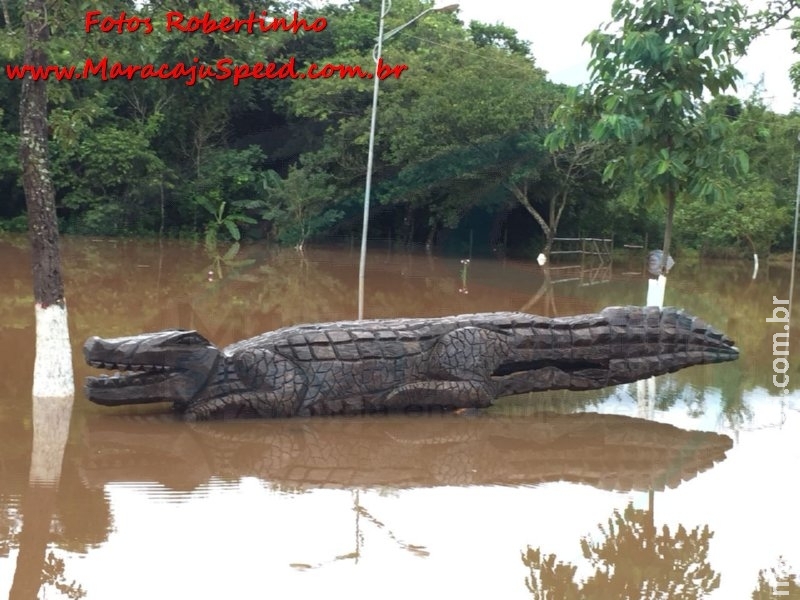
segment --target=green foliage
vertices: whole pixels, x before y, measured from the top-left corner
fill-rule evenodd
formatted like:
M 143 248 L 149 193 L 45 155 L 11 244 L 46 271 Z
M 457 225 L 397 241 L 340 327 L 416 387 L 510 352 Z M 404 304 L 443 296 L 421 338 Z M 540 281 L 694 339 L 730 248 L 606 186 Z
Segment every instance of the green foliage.
M 18 233 L 27 231 L 28 226 L 27 221 L 27 215 L 23 214 L 6 220 L 0 220 L 0 231 L 3 232 Z
M 61 206 L 66 209 L 68 230 L 84 233 L 114 235 L 136 233 L 154 229 L 156 225 L 154 203 L 165 166 L 153 147 L 153 138 L 162 120 L 162 114 L 152 115 L 144 124 L 137 124 L 114 117 L 109 98 L 95 95 L 90 109 L 85 112 L 59 109 L 53 113 L 54 135 L 52 143 L 54 181 Z
M 495 24 L 489 24 L 476 21 L 471 21 L 469 25 L 469 33 L 475 45 L 480 48 L 488 46 L 493 46 L 504 49 L 513 54 L 517 54 L 523 56 L 529 56 L 531 53 L 530 43 L 519 39 L 516 31 L 499 23 Z
M 253 213 L 267 206 L 267 179 L 269 174 L 261 170 L 264 157 L 259 147 L 252 146 L 243 150 L 222 149 L 211 151 L 201 163 L 197 180 L 193 189 L 184 191 L 190 195 L 189 202 L 202 208 L 210 217 L 205 226 L 205 241 L 208 248 L 215 248 L 220 230 L 226 233 L 232 240 L 239 241 L 241 237 L 240 225 L 254 225 L 259 222 L 247 213 Z
M 527 186 L 527 182 L 540 181 L 554 168 L 541 142 L 548 131 L 550 114 L 563 97 L 563 89 L 548 82 L 529 54 L 529 49 L 509 28 L 473 22 L 468 32 L 453 27 L 450 15 L 433 14 L 415 25 L 413 36 L 400 34 L 384 47 L 384 58 L 391 63 L 404 62 L 408 67 L 401 80 L 381 83 L 375 152 L 374 203 L 403 216 L 394 220 L 397 227 L 413 232 L 420 220 L 428 230 L 428 241 L 440 226 L 453 227 L 474 207 L 487 208 L 494 212 L 508 210 L 516 197 L 507 188 L 526 185 L 525 203 L 546 206 L 553 194 L 550 186 Z M 311 89 L 297 81 L 287 101 L 295 117 L 316 120 L 327 129 L 319 150 L 303 155 L 304 164 L 332 173 L 343 197 L 357 196 L 363 190 L 373 87 L 367 82 L 323 82 Z M 350 52 L 330 57 L 331 62 L 354 61 L 369 65 L 369 55 Z M 400 9 L 410 17 L 424 8 L 424 3 L 406 2 Z
M 751 245 L 762 251 L 791 244 L 791 230 L 786 221 L 794 149 L 786 136 L 797 120 L 710 98 L 737 79 L 733 61 L 753 34 L 783 18 L 785 0 L 773 0 L 766 10 L 746 16 L 738 4 L 685 0 L 616 1 L 613 24 L 588 36 L 594 49 L 592 86 L 575 90 L 553 84 L 537 66 L 530 45 L 505 25 L 471 22 L 467 28 L 452 13 L 430 12 L 384 44 L 385 61 L 409 66 L 400 78 L 380 82 L 370 232 L 413 241 L 432 241 L 439 228 L 455 228 L 480 214 L 495 215 L 498 223 L 520 205 L 530 217 L 530 240 L 511 242 L 522 248 L 549 241 L 561 230 L 614 235 L 621 240 L 654 239 L 659 221 L 671 213 L 655 207 L 673 194 L 678 200 L 679 241 L 696 246 Z M 373 86 L 370 79 L 248 80 L 239 83 L 205 81 L 189 87 L 183 80 L 86 80 L 49 84 L 51 147 L 58 217 L 67 232 L 115 235 L 162 233 L 226 240 L 272 236 L 282 243 L 300 246 L 314 236 L 360 230 Z M 329 27 L 319 33 L 177 35 L 164 32 L 160 3 L 50 3 L 49 61 L 81 67 L 87 55 L 127 64 L 212 62 L 225 55 L 239 63 L 295 57 L 299 69 L 313 62 L 356 64 L 372 71 L 378 4 L 353 0 L 313 8 L 301 3 L 302 17 L 326 16 Z M 0 213 L 4 229 L 21 227 L 25 205 L 18 163 L 19 82 L 2 78 L 0 84 Z M 85 33 L 80 25 L 89 9 L 150 16 L 156 26 L 150 35 Z M 0 41 L 0 52 L 9 62 L 21 61 L 21 3 L 9 1 L 10 19 Z M 194 13 L 241 14 L 244 5 L 233 0 L 174 1 L 169 8 Z M 396 0 L 386 18 L 386 30 L 400 26 L 434 5 L 430 0 Z M 282 2 L 270 6 L 270 15 L 290 14 L 294 8 Z M 743 126 L 751 120 L 766 121 L 760 128 Z
M 324 173 L 309 167 L 292 167 L 285 179 L 278 179 L 273 182 L 273 196 L 275 201 L 269 210 L 263 213 L 264 218 L 272 221 L 278 239 L 282 242 L 302 249 L 308 238 L 323 231 L 342 217 L 342 211 L 331 208 L 334 195 L 334 187 L 329 183 L 330 178 Z
M 740 155 L 749 156 L 749 171 L 747 175 L 725 183 L 729 193 L 711 203 L 700 197 L 690 197 L 675 211 L 679 240 L 710 253 L 715 249 L 730 248 L 745 245 L 749 253 L 767 254 L 780 240 L 781 234 L 791 230 L 796 181 L 796 133 L 800 125 L 800 117 L 776 115 L 765 108 L 758 97 L 754 96 L 748 101 L 732 123 L 726 146 Z
M 793 20 L 791 27 L 791 37 L 795 42 L 793 49 L 794 54 L 800 54 L 800 17 Z M 800 92 L 800 62 L 796 62 L 791 65 L 789 74 L 795 91 L 795 93 Z
M 625 150 L 618 159 L 609 162 L 603 174 L 604 180 L 624 182 L 645 201 L 664 200 L 667 206 L 664 253 L 668 256 L 673 212 L 677 198 L 685 199 L 688 195 L 719 200 L 727 192 L 728 173 L 739 174 L 747 171 L 746 153 L 725 145 L 730 125 L 725 112 L 705 101 L 705 94 L 715 96 L 734 87 L 740 75 L 734 61 L 744 53 L 751 38 L 751 32 L 740 23 L 746 13 L 738 2 L 714 3 L 703 0 L 615 0 L 612 9 L 613 22 L 589 34 L 586 39 L 594 51 L 590 65 L 592 81 L 589 87 L 576 93 L 556 114 L 563 129 L 548 140 L 550 148 L 563 147 L 567 141 L 589 137 L 602 142 L 619 141 Z
M 238 226 L 243 223 L 256 224 L 255 220 L 241 213 L 234 213 L 226 212 L 226 201 L 219 201 L 219 205 L 212 202 L 212 197 L 217 200 L 216 195 L 213 191 L 209 196 L 195 196 L 194 199 L 199 205 L 209 212 L 212 218 L 206 225 L 205 240 L 206 248 L 212 251 L 216 248 L 219 231 L 224 228 L 233 240 L 238 241 L 241 239 L 241 233 Z

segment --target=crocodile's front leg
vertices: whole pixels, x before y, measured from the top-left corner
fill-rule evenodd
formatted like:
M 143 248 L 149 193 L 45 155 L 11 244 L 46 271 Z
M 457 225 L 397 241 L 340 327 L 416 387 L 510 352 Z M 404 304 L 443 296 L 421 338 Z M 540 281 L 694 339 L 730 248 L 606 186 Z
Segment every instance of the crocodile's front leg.
M 509 347 L 504 334 L 478 327 L 463 327 L 443 335 L 433 348 L 421 376 L 423 380 L 403 385 L 389 393 L 384 402 L 391 408 L 434 408 L 447 409 L 488 407 L 496 397 L 496 391 L 491 374 L 509 352 Z
M 226 357 L 229 376 L 211 386 L 209 395 L 189 404 L 183 416 L 189 420 L 202 420 L 217 416 L 241 416 L 246 415 L 266 417 L 289 417 L 295 414 L 307 388 L 306 374 L 290 360 L 269 350 L 259 349 L 247 349 L 239 352 L 231 357 Z

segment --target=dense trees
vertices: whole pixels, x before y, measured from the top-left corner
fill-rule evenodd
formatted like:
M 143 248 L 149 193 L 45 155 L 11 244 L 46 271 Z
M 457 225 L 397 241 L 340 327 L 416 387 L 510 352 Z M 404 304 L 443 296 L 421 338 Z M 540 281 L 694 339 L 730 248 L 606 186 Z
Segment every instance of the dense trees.
M 623 153 L 609 162 L 604 171 L 604 179 L 621 181 L 644 201 L 663 200 L 666 210 L 662 271 L 666 274 L 666 259 L 669 255 L 675 204 L 688 198 L 721 198 L 726 190 L 721 183 L 729 181 L 726 170 L 740 175 L 747 169 L 747 156 L 743 150 L 725 148 L 729 119 L 720 104 L 705 101 L 735 87 L 740 76 L 734 61 L 745 54 L 751 33 L 740 25 L 745 13 L 744 8 L 734 0 L 717 4 L 701 0 L 653 0 L 643 3 L 630 0 L 614 0 L 612 11 L 613 21 L 586 36 L 594 54 L 590 64 L 592 79 L 589 86 L 573 95 L 570 101 L 586 107 L 577 116 L 569 105 L 560 111 L 562 132 L 553 145 L 563 145 L 565 139 L 585 137 L 599 141 L 615 140 L 622 143 Z
M 767 254 L 772 247 L 789 245 L 796 183 L 797 136 L 800 131 L 800 115 L 781 116 L 768 111 L 758 98 L 754 96 L 741 108 L 737 100 L 728 104 L 732 122 L 727 145 L 747 154 L 750 166 L 747 175 L 724 183 L 728 191 L 712 203 L 700 197 L 689 197 L 685 203 L 677 208 L 675 221 L 679 239 L 683 243 L 707 252 L 744 245 L 754 254 Z
M 648 18 L 675 24 L 665 14 L 681 10 L 701 21 L 722 16 L 695 10 L 701 0 L 617 2 L 613 17 L 629 31 L 626 45 L 615 50 L 608 33 L 596 32 L 589 39 L 597 48 L 592 107 L 567 102 L 574 90 L 552 83 L 538 66 L 529 46 L 507 27 L 481 23 L 461 24 L 456 15 L 433 12 L 388 41 L 383 52 L 388 65 L 408 65 L 400 77 L 381 82 L 371 234 L 432 244 L 443 229 L 475 228 L 477 246 L 496 246 L 504 241 L 535 254 L 548 248 L 557 233 L 614 234 L 619 241 L 640 241 L 644 231 L 661 230 L 665 214 L 651 202 L 663 196 L 674 209 L 679 244 L 711 251 L 786 248 L 791 236 L 787 218 L 793 192 L 796 115 L 775 115 L 755 96 L 738 107 L 714 96 L 736 77 L 729 64 L 708 64 L 731 52 L 742 53 L 753 30 L 735 26 L 736 3 L 721 3 L 725 27 L 699 27 L 705 34 L 675 26 L 669 36 L 657 40 L 647 33 Z M 143 79 L 137 76 L 103 81 L 97 77 L 50 83 L 50 152 L 58 217 L 64 232 L 111 235 L 154 234 L 205 236 L 207 240 L 268 237 L 298 247 L 311 238 L 332 233 L 357 235 L 361 217 L 372 82 L 358 77 L 245 79 L 237 83 L 204 79 L 191 86 L 181 79 Z M 239 66 L 269 60 L 301 72 L 313 64 L 345 64 L 371 71 L 379 2 L 360 0 L 318 8 L 290 3 L 265 5 L 271 17 L 326 18 L 327 26 L 320 32 L 292 32 L 187 34 L 165 31 L 162 4 L 111 0 L 90 8 L 117 17 L 121 11 L 153 21 L 153 33 L 84 31 L 85 7 L 79 3 L 55 3 L 48 15 L 50 62 L 82 69 L 86 58 L 133 64 L 214 66 L 222 56 Z M 0 78 L 0 212 L 0 230 L 25 227 L 18 155 L 20 81 Z M 21 2 L 8 0 L 1 16 L 5 33 L 0 50 L 9 64 L 22 64 Z M 184 0 L 169 8 L 186 14 L 243 17 L 250 9 L 233 0 L 215 0 L 202 5 Z M 401 25 L 430 6 L 430 0 L 396 0 L 387 18 L 387 29 Z M 570 138 L 554 136 L 558 121 L 566 116 L 585 128 Z M 629 71 L 613 68 L 623 51 L 650 63 L 631 62 Z M 758 21 L 765 27 L 783 15 L 782 4 Z M 622 95 L 625 105 L 612 105 L 617 90 L 642 89 L 642 93 Z M 714 83 L 709 97 L 696 85 Z M 645 71 L 650 79 L 644 87 L 635 78 Z M 696 152 L 699 139 L 714 152 Z M 749 174 L 742 174 L 749 154 Z

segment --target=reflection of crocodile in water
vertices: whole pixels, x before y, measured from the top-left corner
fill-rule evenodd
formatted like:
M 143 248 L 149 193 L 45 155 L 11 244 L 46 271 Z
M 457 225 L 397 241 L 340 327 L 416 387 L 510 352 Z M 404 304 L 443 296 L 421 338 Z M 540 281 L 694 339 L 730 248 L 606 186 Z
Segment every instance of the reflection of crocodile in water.
M 735 360 L 739 352 L 731 340 L 699 319 L 675 308 L 612 307 L 595 314 L 551 319 L 522 313 L 486 313 L 443 318 L 378 320 L 302 325 L 275 330 L 219 349 L 195 331 L 168 331 L 114 339 L 89 338 L 84 345 L 85 360 L 94 367 L 134 371 L 121 376 L 87 378 L 86 393 L 93 402 L 115 405 L 170 401 L 190 420 L 215 416 L 286 416 L 404 410 L 431 410 L 488 406 L 499 396 L 555 389 L 586 390 L 625 383 L 694 365 Z
M 437 486 L 486 485 L 532 485 L 563 480 L 618 491 L 673 488 L 724 459 L 733 442 L 729 437 L 714 433 L 684 430 L 671 425 L 623 416 L 590 413 L 568 414 L 545 413 L 527 416 L 433 416 L 299 420 L 290 426 L 283 423 L 202 423 L 189 427 L 161 415 L 96 417 L 87 423 L 79 466 L 85 485 L 102 488 L 109 482 L 158 482 L 177 492 L 201 488 L 210 482 L 238 481 L 244 477 L 256 477 L 282 490 L 304 490 L 322 487 L 396 489 Z

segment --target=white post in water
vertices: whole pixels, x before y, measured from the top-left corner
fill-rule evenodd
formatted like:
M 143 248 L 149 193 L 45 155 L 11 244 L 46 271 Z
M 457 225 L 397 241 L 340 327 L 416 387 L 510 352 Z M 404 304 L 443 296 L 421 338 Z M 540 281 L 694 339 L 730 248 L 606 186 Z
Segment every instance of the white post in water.
M 651 377 L 646 380 L 641 380 L 637 381 L 637 412 L 639 417 L 647 419 L 652 419 L 654 415 L 654 410 L 656 390 L 655 377 Z M 648 286 L 646 302 L 646 306 L 653 306 L 663 309 L 667 277 L 662 273 L 655 278 L 648 278 Z M 671 265 L 669 256 L 665 259 L 668 270 Z
M 659 275 L 657 279 L 648 278 L 648 287 L 646 305 L 649 306 L 656 306 L 662 309 L 664 302 L 666 284 L 667 278 L 663 275 Z

